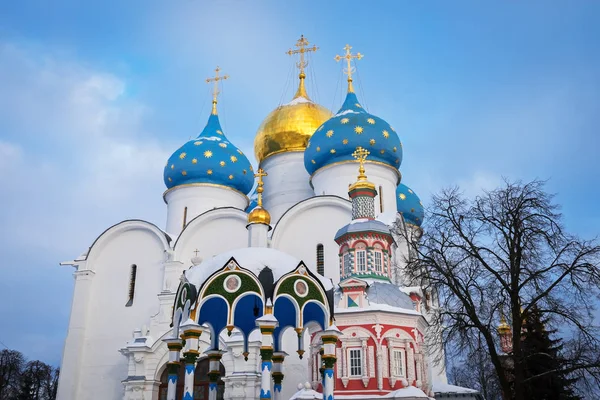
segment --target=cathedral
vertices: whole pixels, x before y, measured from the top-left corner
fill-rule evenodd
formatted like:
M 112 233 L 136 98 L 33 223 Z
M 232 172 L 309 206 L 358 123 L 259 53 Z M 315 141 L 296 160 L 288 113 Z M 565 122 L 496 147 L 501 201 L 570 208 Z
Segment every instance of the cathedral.
M 247 156 L 229 140 L 220 123 L 218 109 L 219 84 L 229 77 L 219 72 L 207 81 L 214 86 L 211 112 L 201 133 L 175 150 L 164 166 L 166 224 L 164 228 L 143 220 L 128 219 L 106 229 L 83 254 L 67 264 L 74 266 L 75 285 L 58 389 L 58 399 L 139 400 L 371 399 L 478 398 L 475 391 L 448 385 L 444 363 L 432 362 L 443 347 L 427 344 L 430 315 L 436 309 L 436 296 L 417 287 L 407 287 L 402 271 L 411 254 L 409 241 L 419 241 L 425 211 L 417 194 L 404 183 L 401 168 L 403 149 L 401 138 L 388 121 L 365 110 L 353 88 L 353 63 L 363 57 L 347 45 L 335 59 L 344 62 L 348 94 L 336 113 L 312 101 L 305 87 L 307 54 L 316 50 L 303 36 L 287 54 L 297 57 L 299 73 L 295 96 L 268 114 L 258 129 L 254 143 L 256 170 Z

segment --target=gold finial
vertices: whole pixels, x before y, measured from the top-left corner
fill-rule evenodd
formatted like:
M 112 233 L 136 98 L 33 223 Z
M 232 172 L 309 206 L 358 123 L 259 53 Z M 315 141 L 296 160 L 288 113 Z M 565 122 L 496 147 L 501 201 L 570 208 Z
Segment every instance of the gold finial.
M 347 67 L 343 72 L 348 75 L 348 92 L 354 92 L 353 88 L 352 79 L 352 75 L 355 69 L 351 64 L 352 59 L 360 60 L 365 56 L 359 52 L 357 54 L 353 55 L 351 52 L 352 47 L 347 44 L 344 48 L 345 52 L 344 56 L 336 55 L 334 59 L 338 62 L 343 59 L 345 59 L 347 63 Z
M 306 76 L 305 73 L 305 69 L 308 65 L 308 61 L 305 60 L 305 53 L 316 52 L 318 49 L 318 47 L 314 45 L 312 47 L 308 47 L 309 43 L 307 39 L 301 34 L 301 38 L 297 41 L 295 45 L 298 49 L 294 50 L 290 49 L 285 53 L 291 56 L 298 54 L 300 55 L 300 61 L 295 64 L 300 70 L 299 76 L 300 82 L 298 89 L 294 98 L 303 97 L 308 99 L 305 87 L 304 80 Z
M 359 166 L 359 171 L 358 180 L 363 181 L 367 179 L 367 177 L 365 173 L 364 163 L 367 157 L 370 153 L 369 151 L 359 146 L 356 149 L 352 154 L 352 156 L 358 160 L 360 165 Z
M 370 153 L 368 150 L 360 146 L 352 153 L 352 156 L 359 161 L 359 173 L 357 181 L 349 187 L 349 191 L 352 191 L 356 189 L 365 189 L 375 190 L 375 185 L 367 180 L 365 172 L 364 164 L 367 157 Z
M 254 176 L 258 178 L 257 187 L 257 206 L 252 210 L 248 216 L 248 223 L 259 223 L 269 225 L 271 219 L 270 215 L 267 210 L 262 207 L 262 194 L 264 190 L 264 183 L 262 178 L 268 175 L 262 168 L 259 168 L 257 172 Z
M 207 83 L 215 82 L 214 83 L 213 93 L 212 108 L 212 113 L 213 115 L 217 115 L 217 107 L 216 109 L 218 93 L 219 94 L 220 93 L 218 89 L 218 83 L 219 81 L 228 79 L 230 77 L 227 75 L 219 76 L 219 72 L 222 70 L 218 66 L 215 70 L 215 77 L 205 79 Z
M 262 194 L 264 190 L 263 187 L 264 186 L 263 177 L 269 175 L 261 168 L 259 168 L 257 172 L 254 176 L 258 179 L 258 185 L 257 190 L 258 196 L 257 203 L 258 207 L 262 207 Z
M 504 314 L 503 307 L 501 307 L 500 310 L 500 323 L 497 329 L 500 334 L 504 334 L 510 332 L 510 326 L 508 325 Z

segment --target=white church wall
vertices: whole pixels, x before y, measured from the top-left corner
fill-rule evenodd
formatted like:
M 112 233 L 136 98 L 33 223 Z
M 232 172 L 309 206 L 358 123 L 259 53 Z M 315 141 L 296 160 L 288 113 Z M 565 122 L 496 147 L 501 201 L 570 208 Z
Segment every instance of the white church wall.
M 396 189 L 399 182 L 400 172 L 388 166 L 370 163 L 367 161 L 365 165 L 366 174 L 370 182 L 374 183 L 378 194 L 375 199 L 375 214 L 377 218 L 387 223 L 391 223 L 395 218 L 397 208 L 396 201 Z M 356 181 L 358 173 L 358 163 L 345 163 L 341 164 L 336 164 L 322 168 L 312 176 L 311 181 L 316 195 L 333 195 L 348 199 L 348 187 Z
M 166 231 L 176 237 L 183 230 L 184 216 L 187 224 L 196 217 L 206 212 L 215 208 L 228 207 L 233 207 L 243 210 L 248 206 L 249 202 L 247 196 L 233 189 L 215 185 L 211 186 L 206 184 L 200 185 L 184 185 L 175 187 L 165 192 L 164 199 L 167 204 L 167 216 Z
M 134 329 L 148 327 L 151 316 L 157 312 L 158 308 L 157 294 L 161 291 L 163 274 L 163 262 L 167 248 L 166 243 L 157 233 L 158 229 L 151 230 L 141 224 L 151 225 L 146 223 L 139 223 L 127 229 L 123 229 L 105 240 L 101 237 L 92 248 L 88 257 L 87 267 L 95 272 L 89 295 L 90 299 L 86 312 L 87 320 L 82 349 L 68 349 L 82 354 L 79 366 L 80 376 L 76 398 L 85 398 L 94 392 L 94 398 L 111 399 L 121 399 L 123 395 L 123 386 L 121 382 L 127 375 L 127 359 L 118 352 L 131 338 Z M 132 264 L 136 266 L 135 290 L 132 304 L 127 307 Z M 62 375 L 71 373 L 63 370 Z M 60 399 L 68 400 L 69 396 Z
M 324 248 L 324 266 L 325 276 L 332 279 L 334 283 L 339 282 L 340 277 L 339 266 L 339 247 L 334 240 L 336 232 L 351 221 L 351 203 L 347 200 L 334 196 L 317 196 L 299 203 L 284 214 L 273 231 L 272 240 L 272 247 L 285 252 L 302 260 L 312 271 L 317 272 L 316 259 L 316 249 L 318 244 L 322 244 Z
M 188 268 L 191 265 L 190 260 L 195 254 L 196 248 L 199 252 L 198 255 L 204 260 L 210 259 L 214 256 L 230 250 L 247 247 L 248 243 L 248 232 L 246 228 L 247 222 L 247 214 L 243 211 L 235 208 L 227 207 L 208 211 L 189 222 L 189 223 L 179 237 L 174 245 L 175 259 L 183 262 L 184 268 Z
M 263 178 L 265 183 L 263 196 L 264 206 L 269 212 L 271 216 L 274 225 L 284 213 L 290 208 L 299 202 L 313 196 L 314 193 L 309 183 L 309 176 L 304 166 L 304 152 L 288 152 L 270 156 L 261 163 L 261 166 L 268 175 Z

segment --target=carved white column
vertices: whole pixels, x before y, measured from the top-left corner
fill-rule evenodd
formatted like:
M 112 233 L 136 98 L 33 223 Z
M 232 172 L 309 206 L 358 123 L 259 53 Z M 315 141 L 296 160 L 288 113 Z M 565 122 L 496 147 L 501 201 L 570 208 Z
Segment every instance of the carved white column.
M 409 385 L 413 385 L 415 380 L 415 371 L 414 354 L 414 350 L 409 341 L 407 341 L 406 343 L 407 349 L 406 347 L 407 365 L 407 375 L 408 383 Z
M 370 379 L 369 377 L 367 360 L 368 356 L 367 338 L 363 338 L 365 339 L 362 339 L 362 356 L 363 354 L 362 361 L 362 380 L 365 387 L 365 389 L 368 385 Z
M 394 360 L 393 358 L 394 344 L 391 338 L 387 338 L 388 348 L 388 353 L 386 356 L 388 357 L 389 375 L 389 382 L 391 387 L 394 388 L 397 378 L 394 374 L 393 368 L 393 364 Z
M 422 356 L 420 353 L 416 353 L 418 354 L 415 354 L 416 366 L 416 377 L 417 381 L 416 386 L 420 388 L 421 388 L 423 383 L 422 376 Z
M 347 346 L 346 342 L 342 340 L 341 345 L 342 343 L 342 358 L 341 362 L 342 372 L 342 382 L 345 388 L 346 387 L 347 387 L 349 381 L 348 372 L 348 361 L 347 350 Z
M 377 362 L 377 380 L 378 388 L 379 390 L 383 390 L 383 356 L 384 356 L 382 347 L 379 344 L 376 348 L 377 356 L 376 354 Z

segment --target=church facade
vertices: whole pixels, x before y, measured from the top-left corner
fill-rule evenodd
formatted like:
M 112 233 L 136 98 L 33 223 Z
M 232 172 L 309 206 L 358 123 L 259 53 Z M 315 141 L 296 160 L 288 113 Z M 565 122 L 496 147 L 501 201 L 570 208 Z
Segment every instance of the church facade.
M 311 100 L 305 89 L 305 53 L 316 50 L 302 37 L 290 53 L 300 55 L 298 91 L 289 103 L 278 106 L 260 125 L 255 140 L 256 172 L 247 156 L 229 141 L 220 124 L 217 108 L 218 83 L 228 77 L 216 74 L 212 110 L 204 130 L 175 151 L 165 165 L 164 174 L 167 221 L 164 229 L 144 220 L 125 220 L 105 230 L 82 255 L 67 264 L 74 266 L 75 286 L 58 390 L 58 399 L 147 400 L 339 398 L 433 398 L 435 382 L 446 383 L 445 366 L 432 363 L 433 349 L 426 344 L 428 313 L 435 309 L 435 297 L 417 287 L 403 287 L 402 266 L 411 255 L 408 240 L 419 241 L 424 212 L 418 196 L 404 184 L 400 171 L 403 149 L 400 137 L 387 121 L 364 110 L 352 87 L 352 61 L 363 56 L 351 53 L 349 45 L 338 59 L 347 63 L 348 93 L 339 111 L 334 114 Z

